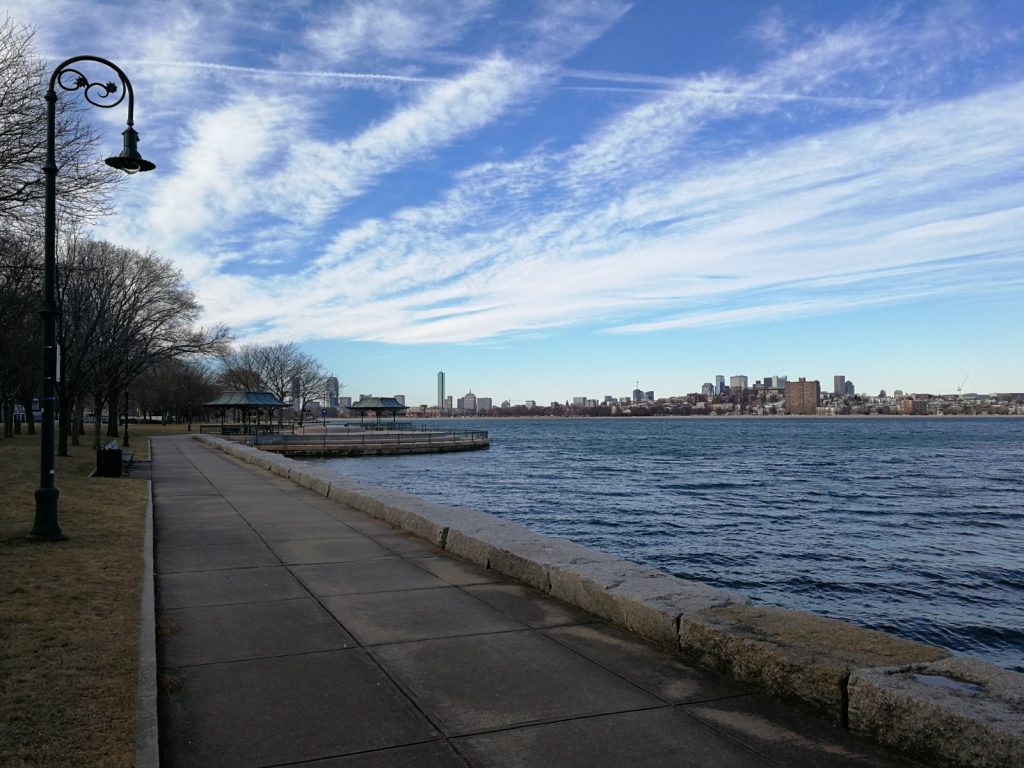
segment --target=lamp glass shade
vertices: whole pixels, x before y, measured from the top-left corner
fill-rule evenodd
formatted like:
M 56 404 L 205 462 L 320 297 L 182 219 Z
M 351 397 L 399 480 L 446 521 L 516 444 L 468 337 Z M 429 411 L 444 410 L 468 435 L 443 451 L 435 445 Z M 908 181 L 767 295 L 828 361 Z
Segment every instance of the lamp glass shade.
M 119 155 L 107 158 L 105 161 L 107 165 L 130 174 L 152 170 L 156 167 L 154 163 L 143 158 L 137 149 L 138 133 L 130 126 L 123 132 L 124 142 L 124 148 Z

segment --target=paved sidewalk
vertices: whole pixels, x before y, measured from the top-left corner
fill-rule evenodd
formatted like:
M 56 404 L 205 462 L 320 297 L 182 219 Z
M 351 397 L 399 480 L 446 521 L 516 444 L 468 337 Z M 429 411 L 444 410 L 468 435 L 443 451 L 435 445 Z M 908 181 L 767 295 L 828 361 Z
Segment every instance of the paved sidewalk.
M 891 767 L 911 765 L 818 720 L 690 666 L 584 614 L 520 585 L 435 550 L 426 542 L 183 436 L 153 439 L 153 463 L 162 765 L 167 767 L 298 766 L 322 768 L 444 767 L 747 766 Z

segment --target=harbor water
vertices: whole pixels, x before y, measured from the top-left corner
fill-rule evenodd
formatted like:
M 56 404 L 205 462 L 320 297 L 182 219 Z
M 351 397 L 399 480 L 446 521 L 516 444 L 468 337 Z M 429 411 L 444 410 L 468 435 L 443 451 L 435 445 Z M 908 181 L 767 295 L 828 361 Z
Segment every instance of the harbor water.
M 822 614 L 972 655 L 1024 672 L 1024 418 L 904 418 L 742 419 L 678 418 L 445 420 L 437 426 L 488 429 L 492 448 L 480 452 L 327 460 L 333 469 L 367 483 L 397 488 L 425 498 L 474 508 L 522 523 L 540 533 L 563 537 L 679 576 L 742 592 L 758 602 Z

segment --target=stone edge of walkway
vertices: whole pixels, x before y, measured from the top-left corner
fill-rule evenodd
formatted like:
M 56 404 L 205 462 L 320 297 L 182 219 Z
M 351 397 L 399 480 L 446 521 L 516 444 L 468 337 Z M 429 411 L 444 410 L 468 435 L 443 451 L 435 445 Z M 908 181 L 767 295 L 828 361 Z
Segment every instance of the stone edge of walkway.
M 767 692 L 794 701 L 840 725 L 912 757 L 946 766 L 1024 765 L 1024 675 L 975 659 L 952 658 L 949 651 L 832 619 L 786 609 L 752 605 L 749 597 L 701 583 L 686 580 L 561 539 L 540 535 L 523 526 L 474 509 L 438 504 L 400 491 L 363 484 L 322 467 L 204 434 L 193 436 L 204 443 L 427 540 L 451 554 L 530 585 L 561 600 L 625 628 L 644 639 Z
M 155 589 L 153 483 L 147 479 L 148 495 L 143 545 L 143 579 L 140 600 L 139 654 L 137 684 L 134 768 L 160 768 L 157 694 L 158 690 L 157 675 Z

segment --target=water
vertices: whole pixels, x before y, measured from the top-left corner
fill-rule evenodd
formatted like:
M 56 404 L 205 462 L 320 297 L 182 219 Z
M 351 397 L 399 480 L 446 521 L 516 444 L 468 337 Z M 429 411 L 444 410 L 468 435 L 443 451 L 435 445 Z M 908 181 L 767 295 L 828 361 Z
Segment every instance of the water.
M 421 497 L 471 507 L 517 521 L 538 532 L 562 537 L 678 575 L 742 592 L 758 602 L 827 615 L 983 658 L 1024 672 L 1024 418 L 842 419 L 585 419 L 446 421 L 444 427 L 488 429 L 492 444 L 488 451 L 429 455 L 329 460 L 332 468 L 371 484 L 398 488 Z

